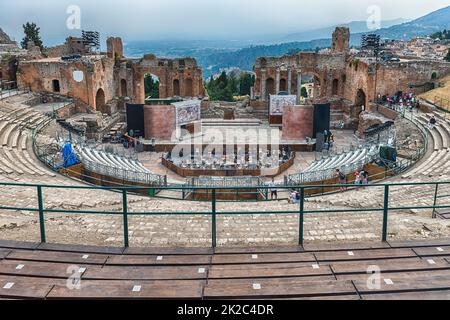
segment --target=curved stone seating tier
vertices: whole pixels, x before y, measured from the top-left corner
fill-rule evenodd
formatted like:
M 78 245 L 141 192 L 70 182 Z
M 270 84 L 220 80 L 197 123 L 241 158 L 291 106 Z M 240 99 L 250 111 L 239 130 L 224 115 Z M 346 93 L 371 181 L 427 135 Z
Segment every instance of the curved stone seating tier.
M 423 162 L 401 177 L 406 178 L 412 178 L 419 175 L 434 176 L 439 176 L 449 172 L 448 166 L 448 162 L 450 159 L 450 125 L 439 115 L 437 123 L 433 130 L 429 130 L 428 124 L 432 114 L 420 114 L 415 117 L 414 122 L 428 132 L 432 140 L 431 148 L 434 150 L 428 158 L 423 160 Z
M 433 147 L 435 151 L 441 150 L 443 147 L 443 140 L 441 134 L 442 133 L 438 130 L 438 126 L 434 127 L 436 128 L 432 130 L 429 129 L 427 119 L 426 119 L 422 117 L 417 117 L 416 120 L 418 124 L 425 128 L 430 135 L 431 133 L 431 135 L 433 142 Z
M 10 139 L 12 132 L 19 126 L 16 124 L 9 124 L 8 128 L 5 131 L 2 137 L 2 145 L 4 146 L 8 146 L 8 143 Z
M 38 160 L 32 157 L 30 153 L 33 151 L 28 149 L 27 141 L 30 134 L 29 130 L 36 128 L 40 124 L 49 119 L 49 118 L 30 107 L 22 105 L 13 105 L 7 109 L 0 109 L 0 172 L 10 175 L 22 175 L 41 176 L 46 175 L 54 177 L 54 173 L 43 169 Z
M 450 160 L 450 151 L 443 151 L 440 157 L 436 158 L 434 162 L 429 165 L 429 169 L 427 169 L 424 173 L 425 175 L 432 176 L 440 174 L 443 174 L 445 169 L 448 165 L 448 163 Z
M 362 148 L 329 158 L 316 161 L 310 165 L 307 169 L 298 174 L 294 174 L 286 177 L 290 182 L 288 183 L 297 183 L 297 184 L 322 181 L 330 179 L 335 176 L 335 170 L 339 169 L 343 170 L 345 174 L 349 174 L 355 170 L 360 170 L 366 164 L 374 160 L 378 155 L 379 145 L 373 145 L 375 146 Z

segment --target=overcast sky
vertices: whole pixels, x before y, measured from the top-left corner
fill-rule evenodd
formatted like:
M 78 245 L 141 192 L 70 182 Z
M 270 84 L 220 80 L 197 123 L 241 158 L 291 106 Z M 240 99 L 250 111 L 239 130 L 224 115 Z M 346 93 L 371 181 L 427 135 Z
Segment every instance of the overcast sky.
M 96 30 L 101 32 L 103 36 L 112 35 L 122 36 L 128 39 L 140 39 L 144 40 L 169 38 L 174 39 L 250 39 L 255 36 L 294 33 L 320 27 L 328 26 L 358 20 L 366 20 L 369 16 L 366 9 L 372 5 L 378 5 L 381 10 L 381 20 L 388 20 L 400 18 L 412 19 L 449 5 L 450 0 L 272 0 L 0 0 L 0 26 L 18 41 L 22 36 L 21 25 L 27 21 L 35 21 L 41 28 L 42 37 L 48 42 L 54 43 L 64 39 L 66 35 L 80 33 L 66 28 L 66 21 L 69 16 L 66 12 L 68 5 L 78 5 L 81 10 L 81 28 L 87 30 Z

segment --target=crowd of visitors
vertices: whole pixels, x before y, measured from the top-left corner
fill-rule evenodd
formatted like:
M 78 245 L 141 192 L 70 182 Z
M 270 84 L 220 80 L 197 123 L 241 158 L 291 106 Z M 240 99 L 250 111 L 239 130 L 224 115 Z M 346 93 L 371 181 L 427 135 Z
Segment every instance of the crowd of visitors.
M 400 92 L 393 96 L 384 96 L 381 98 L 382 102 L 386 104 L 388 108 L 395 110 L 398 112 L 402 113 L 407 110 L 411 112 L 415 109 L 417 110 L 420 108 L 420 104 L 414 93 L 410 92 L 404 94 Z

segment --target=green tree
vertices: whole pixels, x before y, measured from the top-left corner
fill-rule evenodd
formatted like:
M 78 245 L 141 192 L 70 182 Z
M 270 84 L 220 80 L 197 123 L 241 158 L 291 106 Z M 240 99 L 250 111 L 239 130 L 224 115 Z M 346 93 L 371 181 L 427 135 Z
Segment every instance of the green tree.
M 301 96 L 305 98 L 309 97 L 308 96 L 307 90 L 306 87 L 302 87 L 301 90 Z
M 144 80 L 145 94 L 145 98 L 159 99 L 159 81 L 153 78 L 154 77 L 150 74 L 146 74 Z
M 251 91 L 251 87 L 254 86 L 255 80 L 255 76 L 248 73 L 242 74 L 239 80 L 239 95 L 242 96 L 246 95 L 250 95 Z
M 21 42 L 22 49 L 26 49 L 27 47 L 28 42 L 31 41 L 42 50 L 44 47 L 43 48 L 43 43 L 40 37 L 40 28 L 34 23 L 27 22 L 27 23 L 23 25 L 24 32 L 25 36 Z

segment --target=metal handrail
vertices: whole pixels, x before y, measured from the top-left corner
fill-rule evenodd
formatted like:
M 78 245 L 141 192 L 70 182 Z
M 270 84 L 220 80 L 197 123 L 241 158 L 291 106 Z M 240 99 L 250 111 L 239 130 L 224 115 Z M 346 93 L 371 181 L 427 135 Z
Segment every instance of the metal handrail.
M 433 213 L 437 209 L 450 209 L 450 204 L 442 205 L 437 205 L 437 190 L 442 186 L 450 186 L 450 181 L 446 182 L 398 183 L 367 185 L 366 188 L 382 188 L 384 192 L 382 207 L 370 208 L 355 208 L 337 209 L 305 210 L 306 191 L 312 188 L 317 188 L 317 186 L 296 186 L 300 193 L 299 206 L 296 210 L 270 211 L 251 211 L 247 212 L 239 211 L 219 211 L 216 206 L 218 189 L 227 190 L 248 190 L 255 187 L 219 187 L 207 188 L 212 196 L 211 203 L 211 210 L 200 212 L 188 212 L 184 211 L 174 212 L 147 211 L 143 212 L 128 212 L 127 207 L 128 203 L 127 198 L 128 193 L 138 190 L 154 191 L 165 190 L 192 190 L 205 189 L 205 187 L 183 186 L 143 187 L 138 186 L 126 187 L 108 187 L 53 185 L 14 183 L 0 183 L 1 186 L 36 188 L 38 202 L 36 207 L 0 206 L 0 210 L 11 210 L 37 212 L 39 216 L 40 241 L 46 243 L 46 230 L 45 226 L 46 214 L 60 213 L 79 214 L 118 215 L 122 215 L 123 219 L 124 246 L 129 247 L 128 216 L 149 216 L 194 215 L 211 217 L 211 243 L 214 248 L 217 243 L 217 215 L 278 215 L 295 214 L 299 216 L 298 234 L 299 244 L 303 246 L 304 238 L 304 223 L 305 215 L 316 214 L 359 212 L 378 212 L 383 214 L 381 240 L 387 242 L 389 222 L 389 213 L 396 211 L 418 209 L 432 209 Z M 55 191 L 63 189 L 94 190 L 119 190 L 122 196 L 122 211 L 75 210 L 61 209 L 55 208 L 49 209 L 45 208 L 43 196 L 43 188 Z M 416 186 L 430 186 L 436 189 L 433 205 L 418 205 L 414 202 L 403 206 L 391 206 L 389 201 L 392 188 L 397 186 L 401 187 Z M 354 187 L 354 185 L 329 185 L 328 187 L 333 188 Z M 260 190 L 270 191 L 271 186 L 259 186 Z M 282 187 L 277 189 L 288 190 L 292 187 Z

